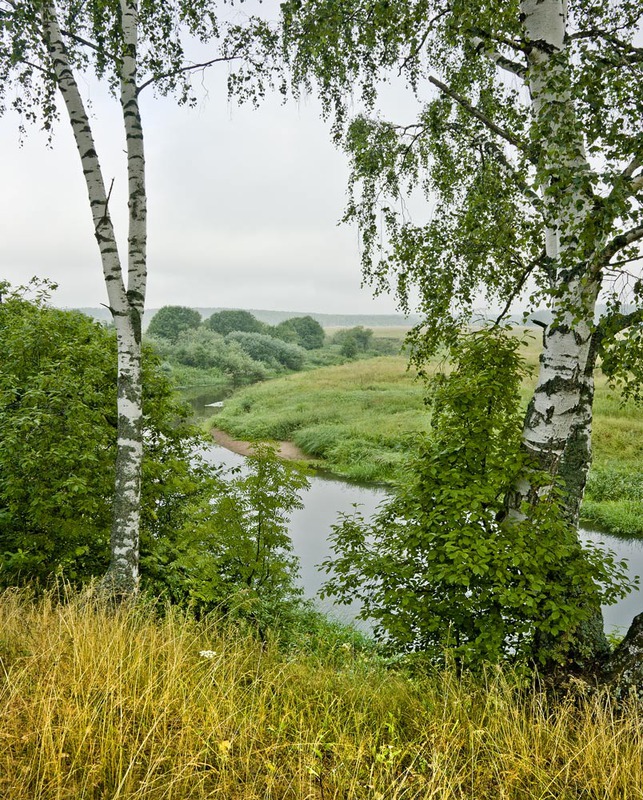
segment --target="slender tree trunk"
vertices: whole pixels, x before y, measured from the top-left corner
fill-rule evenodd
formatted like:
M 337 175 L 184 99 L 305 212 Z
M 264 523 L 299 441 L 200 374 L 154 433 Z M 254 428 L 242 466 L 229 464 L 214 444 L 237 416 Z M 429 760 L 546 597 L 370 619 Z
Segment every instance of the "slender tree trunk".
M 565 45 L 567 18 L 567 0 L 522 0 L 521 9 L 525 38 L 529 46 L 527 75 L 536 130 L 540 143 L 540 188 L 546 215 L 545 247 L 552 271 L 553 322 L 545 329 L 537 384 L 526 414 L 523 435 L 523 445 L 537 469 L 551 475 L 551 485 L 558 483 L 563 491 L 563 510 L 570 523 L 576 527 L 591 460 L 591 438 L 595 353 L 595 307 L 600 287 L 601 271 L 593 269 L 592 258 L 599 244 L 582 235 L 592 213 L 593 199 L 588 164 L 572 98 Z M 602 613 L 597 600 L 573 596 L 573 587 L 569 598 L 577 603 L 594 603 L 593 615 L 576 633 L 577 647 L 570 657 L 579 667 L 601 660 L 609 650 L 603 629 Z M 534 494 L 547 492 L 548 486 L 535 488 L 527 473 L 517 486 L 512 502 L 514 514 L 521 514 L 522 504 L 533 502 Z
M 593 372 L 596 358 L 594 342 L 594 309 L 597 287 L 593 287 L 588 298 L 572 297 L 568 292 L 562 301 L 577 308 L 582 304 L 585 308 L 585 319 L 573 320 L 571 312 L 562 309 L 554 314 L 560 316 L 545 329 L 537 383 L 526 414 L 523 433 L 523 445 L 538 469 L 557 477 L 562 483 L 564 494 L 564 510 L 569 521 L 577 526 L 587 476 L 591 462 L 591 437 L 594 384 Z M 531 487 L 526 477 L 520 489 L 519 501 L 530 500 Z
M 126 596 L 137 591 L 140 514 L 140 494 L 142 454 L 141 320 L 144 306 L 146 275 L 146 205 L 143 140 L 136 84 L 137 3 L 126 0 L 120 0 L 124 47 L 121 70 L 121 105 L 126 133 L 129 191 L 128 283 L 126 288 L 114 230 L 108 206 L 109 202 L 88 116 L 68 59 L 54 4 L 50 2 L 43 4 L 43 30 L 58 85 L 65 104 L 83 168 L 111 311 L 116 327 L 118 350 L 118 386 L 117 399 L 118 431 L 110 565 L 103 584 L 114 596 Z
M 536 466 L 562 481 L 566 497 L 566 515 L 576 526 L 591 457 L 591 437 L 594 352 L 593 341 L 595 305 L 600 287 L 600 273 L 590 269 L 593 250 L 578 244 L 585 239 L 583 230 L 591 214 L 593 198 L 588 176 L 589 168 L 573 104 L 565 48 L 567 17 L 567 0 L 522 0 L 521 8 L 525 38 L 529 45 L 528 81 L 535 124 L 540 141 L 540 187 L 546 215 L 545 247 L 552 271 L 553 321 L 545 330 L 538 382 L 526 415 L 523 436 L 524 447 L 533 458 Z M 532 489 L 528 475 L 517 488 L 514 506 L 517 511 L 521 503 L 531 499 Z M 549 180 L 550 173 L 557 176 L 556 182 Z

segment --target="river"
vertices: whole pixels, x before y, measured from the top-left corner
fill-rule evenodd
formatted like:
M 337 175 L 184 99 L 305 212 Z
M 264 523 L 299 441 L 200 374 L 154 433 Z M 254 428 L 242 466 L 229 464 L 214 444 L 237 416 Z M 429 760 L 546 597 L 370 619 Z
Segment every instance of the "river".
M 294 550 L 300 561 L 300 580 L 306 596 L 315 598 L 326 576 L 317 566 L 330 554 L 328 536 L 332 525 L 337 522 L 340 514 L 352 512 L 356 503 L 365 517 L 372 516 L 378 505 L 386 498 L 386 491 L 382 488 L 359 485 L 323 476 L 315 476 L 310 479 L 310 489 L 303 495 L 304 508 L 293 513 L 291 518 L 290 529 Z M 581 538 L 585 541 L 600 542 L 615 553 L 619 559 L 625 559 L 628 563 L 628 576 L 643 575 L 643 541 L 622 539 L 603 533 L 581 529 Z M 605 625 L 608 631 L 627 628 L 635 615 L 643 610 L 643 591 L 639 590 L 613 605 L 604 608 Z M 213 444 L 209 449 L 207 456 L 212 463 L 234 466 L 243 464 L 243 457 Z M 317 598 L 318 605 L 334 616 L 345 621 L 353 621 L 358 606 L 334 606 L 330 600 L 321 601 Z M 199 418 L 205 416 L 204 399 L 207 395 L 189 398 Z

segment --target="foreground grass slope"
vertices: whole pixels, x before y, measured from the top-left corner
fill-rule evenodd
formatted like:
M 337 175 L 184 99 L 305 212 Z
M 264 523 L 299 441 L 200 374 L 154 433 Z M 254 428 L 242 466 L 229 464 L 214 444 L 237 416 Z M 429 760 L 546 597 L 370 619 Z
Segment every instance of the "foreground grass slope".
M 215 424 L 237 438 L 255 440 L 263 439 L 292 440 L 323 467 L 347 478 L 368 481 L 392 481 L 415 436 L 429 428 L 429 414 L 424 404 L 425 390 L 403 355 L 370 359 L 293 375 L 248 388 L 230 398 Z M 623 405 L 618 397 L 609 391 L 605 378 L 598 372 L 593 433 L 594 461 L 583 510 L 584 521 L 617 534 L 643 536 L 643 415 L 640 408 L 631 403 Z M 536 339 L 524 350 L 528 361 L 535 367 L 539 349 Z M 532 391 L 527 382 L 524 387 L 525 404 Z
M 0 597 L 0 797 L 16 800 L 197 800 L 215 798 L 242 800 L 347 798 L 505 800 L 643 798 L 643 723 L 637 705 L 615 708 L 608 697 L 591 695 L 557 703 L 536 691 L 518 687 L 497 672 L 478 684 L 447 671 L 414 678 L 386 670 L 380 659 L 331 643 L 283 653 L 274 645 L 262 645 L 243 633 L 206 621 L 199 623 L 172 611 L 159 622 L 144 606 L 108 611 L 84 597 L 59 607 L 46 600 L 36 604 L 10 592 Z

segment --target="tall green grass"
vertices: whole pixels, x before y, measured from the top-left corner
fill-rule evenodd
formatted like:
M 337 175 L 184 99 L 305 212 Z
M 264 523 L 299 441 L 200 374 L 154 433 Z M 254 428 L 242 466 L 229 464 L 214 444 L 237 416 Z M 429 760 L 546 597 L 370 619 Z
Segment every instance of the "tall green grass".
M 0 797 L 12 800 L 194 800 L 221 798 L 226 800 L 435 799 L 455 800 L 622 799 L 643 797 L 643 723 L 638 705 L 615 707 L 607 695 L 590 693 L 558 702 L 495 671 L 482 682 L 457 677 L 451 670 L 414 678 L 385 669 L 380 660 L 340 646 L 337 651 L 283 653 L 273 644 L 262 644 L 240 631 L 209 620 L 198 623 L 175 609 L 158 618 L 142 605 L 108 609 L 85 595 L 59 606 L 47 597 L 35 603 L 16 593 L 5 593 L 0 600 Z

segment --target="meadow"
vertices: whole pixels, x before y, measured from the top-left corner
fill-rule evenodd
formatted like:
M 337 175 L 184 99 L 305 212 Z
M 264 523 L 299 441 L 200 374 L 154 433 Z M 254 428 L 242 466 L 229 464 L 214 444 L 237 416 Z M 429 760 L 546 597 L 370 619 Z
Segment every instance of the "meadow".
M 413 673 L 408 666 L 395 666 L 346 632 L 303 637 L 287 646 L 277 640 L 263 642 L 213 617 L 198 622 L 180 610 L 154 607 L 141 601 L 114 609 L 106 607 L 87 594 L 68 597 L 62 604 L 47 596 L 37 601 L 11 590 L 0 597 L 0 797 L 16 800 L 202 800 L 291 800 L 411 800 L 433 798 L 444 800 L 569 800 L 573 798 L 634 800 L 643 797 L 643 728 L 639 704 L 615 701 L 582 685 L 564 699 L 497 669 L 477 679 L 457 676 L 451 668 Z
M 426 386 L 409 367 L 406 355 L 371 358 L 289 375 L 249 387 L 235 394 L 216 418 L 216 425 L 236 438 L 254 440 L 271 439 L 292 441 L 311 457 L 314 465 L 353 480 L 382 483 L 393 482 L 417 437 L 430 429 L 430 413 L 425 404 Z M 643 416 L 639 407 L 631 403 L 622 403 L 620 397 L 609 389 L 606 379 L 598 368 L 594 409 L 593 441 L 594 459 L 582 512 L 585 523 L 617 535 L 643 536 Z M 538 331 L 529 335 L 523 350 L 527 362 L 532 368 L 532 377 L 524 383 L 523 398 L 525 405 L 531 392 L 540 349 Z M 398 335 L 401 345 L 402 329 L 387 329 L 386 336 Z

